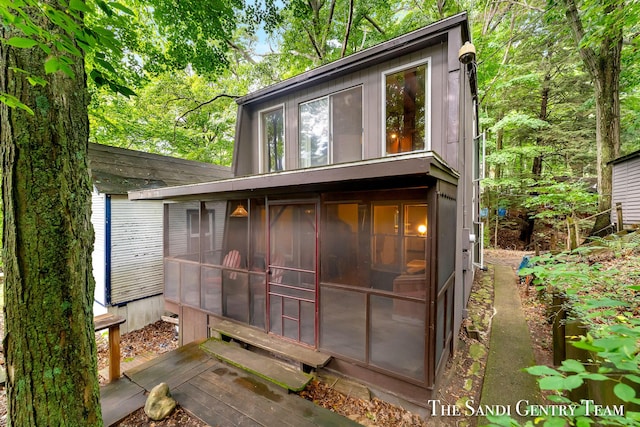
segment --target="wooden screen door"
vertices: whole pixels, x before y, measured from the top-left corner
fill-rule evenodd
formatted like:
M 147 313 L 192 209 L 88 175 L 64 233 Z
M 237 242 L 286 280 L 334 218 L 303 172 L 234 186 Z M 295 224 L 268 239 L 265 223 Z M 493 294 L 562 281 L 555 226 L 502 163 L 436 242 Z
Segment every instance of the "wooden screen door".
M 300 201 L 302 202 L 269 203 L 269 260 L 267 280 L 268 286 L 268 316 L 270 332 L 310 346 L 316 347 L 317 315 L 317 203 L 313 201 Z

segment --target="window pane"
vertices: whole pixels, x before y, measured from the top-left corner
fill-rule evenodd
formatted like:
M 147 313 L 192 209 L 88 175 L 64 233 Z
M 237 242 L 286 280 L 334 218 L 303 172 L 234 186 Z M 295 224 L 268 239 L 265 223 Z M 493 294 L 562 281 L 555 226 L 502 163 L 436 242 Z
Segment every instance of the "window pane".
M 393 154 L 421 150 L 425 149 L 426 101 L 426 64 L 417 67 L 386 75 L 386 154 Z
M 300 105 L 299 146 L 299 151 L 300 168 L 324 165 L 328 164 L 329 133 L 330 129 L 329 124 L 329 101 L 327 97 Z
M 284 119 L 283 108 L 268 112 L 262 114 L 262 119 L 264 146 L 266 153 L 266 171 L 269 172 L 284 170 Z
M 359 160 L 362 158 L 362 88 L 358 87 L 332 95 L 332 117 L 333 127 L 332 144 L 333 156 L 332 163 L 338 163 Z

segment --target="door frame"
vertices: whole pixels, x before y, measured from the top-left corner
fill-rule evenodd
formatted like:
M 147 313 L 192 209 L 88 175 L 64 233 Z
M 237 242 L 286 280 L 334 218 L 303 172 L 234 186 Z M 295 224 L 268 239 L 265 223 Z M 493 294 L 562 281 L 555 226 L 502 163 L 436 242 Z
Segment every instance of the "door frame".
M 266 310 L 265 314 L 266 320 L 266 329 L 268 333 L 293 342 L 297 344 L 317 349 L 319 341 L 319 239 L 320 211 L 321 203 L 318 197 L 311 198 L 289 199 L 266 199 L 267 244 L 266 249 Z M 313 320 L 314 325 L 313 330 L 313 346 L 301 340 L 300 311 L 298 313 L 298 340 L 284 336 L 284 329 L 280 333 L 272 332 L 271 317 L 271 294 L 273 267 L 272 263 L 275 254 L 272 254 L 272 242 L 271 238 L 272 226 L 271 208 L 275 206 L 281 206 L 285 207 L 293 205 L 314 205 L 314 224 L 315 228 L 314 233 L 315 241 L 313 245 L 313 272 L 314 277 L 313 290 L 314 299 Z M 308 273 L 310 271 L 294 267 L 286 268 L 286 271 L 296 271 Z M 283 312 L 281 318 L 285 317 Z

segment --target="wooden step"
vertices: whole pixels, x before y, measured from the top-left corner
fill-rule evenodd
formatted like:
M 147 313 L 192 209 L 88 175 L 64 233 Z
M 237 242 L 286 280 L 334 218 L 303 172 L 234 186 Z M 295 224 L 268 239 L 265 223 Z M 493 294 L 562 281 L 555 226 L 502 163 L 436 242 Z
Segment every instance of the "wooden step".
M 216 331 L 222 335 L 264 350 L 272 354 L 285 358 L 299 362 L 316 370 L 326 365 L 332 356 L 299 345 L 278 339 L 271 335 L 253 328 L 226 320 L 222 320 L 212 325 L 212 329 Z
M 214 339 L 210 339 L 201 344 L 202 349 L 219 359 L 233 366 L 237 367 L 275 384 L 285 389 L 295 392 L 303 390 L 313 377 L 300 371 L 293 367 L 279 362 L 273 359 L 244 349 L 234 344 L 228 343 Z

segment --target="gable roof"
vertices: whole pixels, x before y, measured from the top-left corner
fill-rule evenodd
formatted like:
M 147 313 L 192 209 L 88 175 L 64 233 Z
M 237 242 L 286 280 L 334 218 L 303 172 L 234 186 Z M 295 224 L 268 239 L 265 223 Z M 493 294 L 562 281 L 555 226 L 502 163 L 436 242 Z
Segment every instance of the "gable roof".
M 125 194 L 129 191 L 134 190 L 151 189 L 214 181 L 232 176 L 231 169 L 227 167 L 200 162 L 181 159 L 138 151 L 90 143 L 89 152 L 90 170 L 94 186 L 99 192 L 107 194 Z
M 446 40 L 447 32 L 454 27 L 460 26 L 462 30 L 462 45 L 466 41 L 470 41 L 470 36 L 466 11 L 447 18 L 443 19 L 411 32 L 394 38 L 319 67 L 251 93 L 235 100 L 239 105 L 263 101 L 268 98 L 288 93 L 357 71 L 385 61 L 398 55 L 413 52 Z

